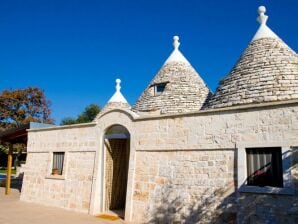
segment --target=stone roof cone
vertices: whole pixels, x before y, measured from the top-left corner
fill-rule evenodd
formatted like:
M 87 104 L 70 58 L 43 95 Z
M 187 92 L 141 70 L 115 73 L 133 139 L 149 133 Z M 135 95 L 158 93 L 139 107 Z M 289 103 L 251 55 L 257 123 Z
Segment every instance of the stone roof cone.
M 134 111 L 141 113 L 154 113 L 158 114 L 175 113 L 187 112 L 200 110 L 208 97 L 210 92 L 207 86 L 179 49 L 180 42 L 178 36 L 174 36 L 173 41 L 174 50 L 165 62 L 162 67 L 139 98 L 133 108 Z
M 227 77 L 223 79 L 215 93 L 208 102 L 206 106 L 208 108 L 218 108 L 253 103 L 258 103 L 283 100 L 298 99 L 298 55 L 284 43 L 266 24 L 268 17 L 265 13 L 266 9 L 263 5 L 258 8 L 259 15 L 258 20 L 260 27 L 254 36 L 251 42 Z

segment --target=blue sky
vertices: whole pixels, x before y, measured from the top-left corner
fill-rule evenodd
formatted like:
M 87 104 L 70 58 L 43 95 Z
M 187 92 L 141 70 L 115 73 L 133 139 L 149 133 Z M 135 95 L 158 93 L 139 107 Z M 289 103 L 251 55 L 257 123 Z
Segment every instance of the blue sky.
M 179 48 L 212 90 L 216 89 L 219 80 L 228 73 L 250 41 L 259 26 L 256 21 L 258 5 L 265 5 L 269 19 L 267 23 L 291 48 L 297 51 L 298 47 L 298 0 L 210 0 L 206 1 L 192 0 L 179 1 L 173 0 L 99 0 L 95 1 L 59 0 L 1 0 L 0 5 L 0 91 L 5 89 L 24 88 L 28 86 L 37 86 L 44 89 L 47 97 L 52 103 L 52 115 L 58 125 L 63 117 L 76 116 L 90 103 L 96 103 L 103 107 L 114 92 L 115 79 L 119 77 L 122 81 L 122 92 L 129 102 L 133 104 L 157 72 L 172 51 L 172 35 L 179 35 L 181 44 Z

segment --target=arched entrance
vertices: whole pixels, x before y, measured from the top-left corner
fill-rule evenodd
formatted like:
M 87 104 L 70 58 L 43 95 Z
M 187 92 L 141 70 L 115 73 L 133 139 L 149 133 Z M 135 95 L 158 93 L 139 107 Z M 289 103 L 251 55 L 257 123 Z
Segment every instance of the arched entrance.
M 114 125 L 108 128 L 104 136 L 104 164 L 103 162 L 104 168 L 103 190 L 104 195 L 103 200 L 103 206 L 104 212 L 113 213 L 117 215 L 122 218 L 124 218 L 125 211 L 126 195 L 127 190 L 128 170 L 129 163 L 130 145 L 130 134 L 127 129 L 123 126 L 119 125 Z

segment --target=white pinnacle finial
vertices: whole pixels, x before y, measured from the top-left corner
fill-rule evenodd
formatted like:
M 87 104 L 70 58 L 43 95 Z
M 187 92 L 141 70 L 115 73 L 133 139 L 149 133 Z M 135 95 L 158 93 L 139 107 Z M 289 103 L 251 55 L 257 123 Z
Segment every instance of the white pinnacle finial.
M 116 90 L 114 94 L 110 99 L 109 102 L 116 102 L 127 103 L 126 99 L 124 97 L 120 91 L 121 87 L 120 85 L 121 81 L 120 79 L 116 79 Z
M 173 43 L 174 49 L 178 49 L 180 45 L 179 38 L 179 36 L 174 36 L 173 39 Z
M 120 79 L 116 79 L 116 91 L 119 92 L 120 92 L 121 86 L 120 87 L 121 80 Z
M 257 20 L 260 24 L 260 26 L 258 30 L 254 36 L 252 40 L 253 41 L 263 38 L 278 38 L 276 39 L 280 38 L 268 27 L 266 23 L 268 19 L 268 17 L 266 14 L 265 16 L 266 10 L 265 6 L 259 6 L 258 9 L 259 16 L 258 16 Z
M 262 24 L 266 24 L 267 20 L 268 20 L 268 16 L 266 15 L 265 14 L 266 10 L 265 6 L 259 6 L 258 11 L 259 15 L 257 19 L 258 22 L 262 25 Z
M 171 54 L 165 62 L 164 64 L 166 64 L 170 62 L 183 62 L 187 64 L 190 64 L 180 51 L 178 48 L 179 48 L 180 44 L 179 40 L 179 36 L 174 36 L 173 39 L 173 43 L 174 49 Z

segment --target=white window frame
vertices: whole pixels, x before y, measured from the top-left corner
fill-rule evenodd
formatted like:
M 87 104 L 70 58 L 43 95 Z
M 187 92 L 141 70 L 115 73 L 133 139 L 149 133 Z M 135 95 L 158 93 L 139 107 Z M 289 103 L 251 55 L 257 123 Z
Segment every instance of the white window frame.
M 292 156 L 292 148 L 297 148 L 284 143 L 279 142 L 259 143 L 243 142 L 237 144 L 236 149 L 237 147 L 237 173 L 238 191 L 241 192 L 254 193 L 277 194 L 285 194 L 290 195 L 294 194 L 294 190 L 293 181 L 291 176 Z M 262 187 L 258 186 L 251 186 L 247 185 L 247 167 L 246 148 L 265 148 L 268 147 L 281 147 L 282 158 L 283 180 L 283 188 L 278 187 L 266 186 Z

